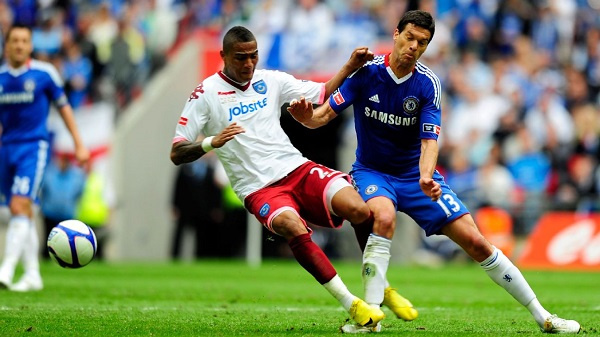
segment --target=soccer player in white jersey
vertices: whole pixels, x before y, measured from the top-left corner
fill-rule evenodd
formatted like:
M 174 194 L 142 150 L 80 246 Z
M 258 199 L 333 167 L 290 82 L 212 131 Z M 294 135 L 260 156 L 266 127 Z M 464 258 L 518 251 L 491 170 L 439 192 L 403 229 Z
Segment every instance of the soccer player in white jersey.
M 396 221 L 396 212 L 401 211 L 411 216 L 428 235 L 446 235 L 462 247 L 484 269 L 488 276 L 528 309 L 543 332 L 576 333 L 580 331 L 579 323 L 552 315 L 543 307 L 517 267 L 498 249 L 493 246 L 482 236 L 468 210 L 435 169 L 438 155 L 437 139 L 441 129 L 440 82 L 436 75 L 418 60 L 425 51 L 435 32 L 435 22 L 429 13 L 422 11 L 408 11 L 401 19 L 393 35 L 394 45 L 391 54 L 378 56 L 347 78 L 330 99 L 314 111 L 310 99 L 302 98 L 292 104 L 288 110 L 296 119 L 307 127 L 314 128 L 325 124 L 346 108 L 353 105 L 358 145 L 351 175 L 361 195 L 374 214 L 375 219 L 371 234 L 367 237 L 363 258 L 363 280 L 365 287 L 365 301 L 376 308 L 386 303 L 384 292 L 389 291 L 385 276 L 389 265 L 390 247 Z M 342 327 L 348 332 L 364 332 L 366 328 L 348 325 Z
M 308 160 L 292 145 L 280 124 L 281 105 L 302 94 L 320 103 L 337 88 L 347 76 L 371 59 L 373 54 L 365 48 L 356 48 L 350 59 L 334 77 L 325 84 L 299 80 L 283 72 L 255 69 L 258 61 L 258 47 L 254 35 L 245 27 L 235 26 L 224 35 L 221 56 L 224 62 L 224 69 L 204 80 L 189 96 L 177 125 L 171 152 L 171 160 L 177 165 L 195 160 L 213 149 L 224 167 L 233 189 L 249 211 L 269 230 L 285 238 L 298 262 L 349 312 L 352 319 L 361 326 L 375 326 L 385 315 L 379 308 L 373 308 L 349 291 L 324 253 L 311 239 L 309 223 L 326 227 L 340 227 L 344 218 L 353 223 L 371 221 L 369 208 L 350 184 L 348 175 Z
M 9 206 L 11 215 L 8 226 L 4 258 L 0 270 L 0 288 L 21 291 L 39 290 L 43 288 L 43 284 L 39 269 L 38 255 L 39 241 L 33 218 L 33 203 L 37 202 L 37 196 L 49 152 L 49 133 L 46 126 L 51 102 L 55 104 L 73 138 L 75 145 L 75 156 L 80 163 L 87 162 L 90 153 L 81 141 L 72 111 L 64 92 L 62 81 L 56 69 L 51 64 L 29 58 L 34 47 L 31 40 L 32 34 L 29 27 L 15 25 L 8 30 L 5 41 L 6 54 L 6 62 L 0 69 L 0 123 L 2 132 L 0 138 L 0 206 Z M 24 273 L 19 282 L 12 284 L 15 269 L 21 256 L 24 263 Z

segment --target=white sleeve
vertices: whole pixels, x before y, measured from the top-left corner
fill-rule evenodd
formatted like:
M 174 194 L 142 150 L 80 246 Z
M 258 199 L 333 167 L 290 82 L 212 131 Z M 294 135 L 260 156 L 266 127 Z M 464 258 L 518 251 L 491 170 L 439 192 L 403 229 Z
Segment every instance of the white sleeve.
M 175 135 L 172 142 L 175 143 L 185 140 L 194 142 L 201 133 L 204 126 L 208 120 L 209 104 L 205 94 L 201 94 L 196 96 L 190 96 L 184 107 L 175 130 Z
M 300 80 L 289 74 L 282 72 L 274 71 L 274 76 L 280 84 L 281 88 L 281 98 L 283 102 L 288 102 L 295 98 L 297 100 L 300 96 L 304 96 L 308 100 L 316 104 L 323 104 L 325 97 L 325 84 L 306 80 Z

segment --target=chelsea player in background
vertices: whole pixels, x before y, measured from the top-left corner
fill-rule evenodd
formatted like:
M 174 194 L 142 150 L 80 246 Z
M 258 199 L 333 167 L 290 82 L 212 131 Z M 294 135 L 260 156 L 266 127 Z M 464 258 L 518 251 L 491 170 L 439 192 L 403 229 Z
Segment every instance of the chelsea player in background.
M 360 193 L 373 212 L 375 220 L 372 228 L 355 231 L 364 244 L 363 275 L 366 302 L 378 308 L 384 302 L 384 294 L 389 288 L 385 276 L 389 265 L 391 241 L 398 211 L 406 213 L 429 235 L 445 235 L 457 243 L 479 264 L 492 280 L 502 287 L 520 303 L 528 309 L 543 332 L 579 333 L 580 323 L 552 315 L 543 307 L 519 270 L 502 252 L 487 241 L 479 231 L 470 213 L 436 170 L 438 151 L 437 139 L 441 129 L 441 88 L 439 78 L 418 59 L 425 51 L 435 32 L 435 22 L 429 13 L 422 11 L 408 11 L 401 19 L 393 35 L 394 44 L 391 54 L 377 56 L 353 74 L 331 95 L 329 100 L 314 111 L 311 103 L 303 98 L 292 103 L 289 110 L 296 119 L 307 127 L 314 128 L 325 124 L 353 104 L 358 146 L 351 174 Z M 359 326 L 346 325 L 342 328 L 353 333 L 367 328 Z
M 43 174 L 49 156 L 49 133 L 46 125 L 51 102 L 55 104 L 74 141 L 76 159 L 83 165 L 89 158 L 89 152 L 81 141 L 73 114 L 64 92 L 62 81 L 56 69 L 49 63 L 31 59 L 33 49 L 31 28 L 24 26 L 16 25 L 8 29 L 5 40 L 6 63 L 0 67 L 0 205 L 10 207 L 10 218 L 7 231 L 4 257 L 0 270 L 0 289 L 9 289 L 15 291 L 42 290 L 43 284 L 39 269 L 39 241 L 34 221 L 32 204 L 36 202 Z M 22 256 L 24 265 L 24 273 L 19 282 L 12 284 L 16 266 Z

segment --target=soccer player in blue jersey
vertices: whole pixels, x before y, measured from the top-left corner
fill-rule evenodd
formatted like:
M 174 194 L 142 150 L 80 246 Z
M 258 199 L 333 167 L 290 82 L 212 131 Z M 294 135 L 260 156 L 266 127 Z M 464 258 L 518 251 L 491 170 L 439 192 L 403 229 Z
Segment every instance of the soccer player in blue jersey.
M 29 27 L 14 25 L 7 32 L 5 42 L 6 63 L 0 67 L 0 206 L 9 206 L 11 215 L 8 226 L 4 257 L 0 270 L 0 288 L 21 291 L 42 290 L 43 284 L 39 269 L 38 253 L 39 241 L 33 218 L 33 205 L 36 201 L 49 151 L 49 133 L 46 125 L 51 102 L 55 104 L 74 141 L 76 159 L 83 164 L 89 159 L 89 152 L 81 141 L 72 110 L 63 91 L 63 84 L 58 72 L 51 64 L 32 59 L 32 33 Z M 19 258 L 23 258 L 24 275 L 17 283 L 11 284 Z
M 437 141 L 441 128 L 441 90 L 439 78 L 418 59 L 425 51 L 435 32 L 435 23 L 429 12 L 408 11 L 401 19 L 393 35 L 394 44 L 391 54 L 377 56 L 347 78 L 325 103 L 313 111 L 312 103 L 303 98 L 292 102 L 289 110 L 296 119 L 307 127 L 314 128 L 325 124 L 353 104 L 358 146 L 351 174 L 359 192 L 372 211 L 375 221 L 370 234 L 363 236 L 360 229 L 355 230 L 360 241 L 366 240 L 363 257 L 363 280 L 365 288 L 365 301 L 373 306 L 385 304 L 384 295 L 389 286 L 385 276 L 389 265 L 391 241 L 396 221 L 396 212 L 401 211 L 412 217 L 428 236 L 444 234 L 457 243 L 482 267 L 489 277 L 529 310 L 543 332 L 578 333 L 581 325 L 576 321 L 563 319 L 551 314 L 543 307 L 517 267 L 498 249 L 492 245 L 482 236 L 468 210 L 436 170 L 438 151 Z M 346 332 L 362 332 L 368 328 L 345 325 Z

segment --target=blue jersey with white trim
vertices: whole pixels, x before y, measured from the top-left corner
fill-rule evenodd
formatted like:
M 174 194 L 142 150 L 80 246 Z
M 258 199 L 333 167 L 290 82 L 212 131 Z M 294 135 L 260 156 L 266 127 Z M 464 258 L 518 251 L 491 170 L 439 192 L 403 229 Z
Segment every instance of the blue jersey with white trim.
M 421 147 L 421 139 L 437 139 L 441 129 L 441 86 L 438 77 L 419 61 L 412 72 L 400 79 L 396 77 L 389 66 L 389 54 L 379 55 L 347 78 L 340 88 L 330 96 L 329 103 L 335 112 L 339 113 L 349 106 L 353 105 L 358 145 L 356 152 L 356 161 L 364 166 L 382 172 L 394 175 L 418 169 Z
M 22 67 L 15 69 L 5 64 L 0 67 L 0 123 L 2 127 L 1 142 L 5 144 L 27 141 L 48 140 L 49 134 L 47 127 L 47 119 L 51 102 L 55 103 L 58 108 L 68 104 L 63 88 L 63 83 L 55 67 L 49 63 L 37 60 L 30 60 Z

